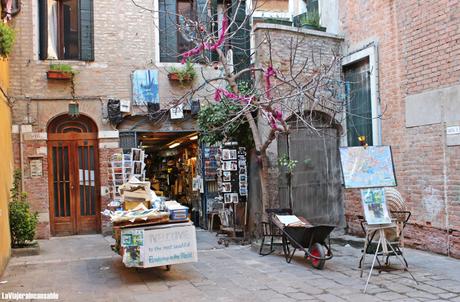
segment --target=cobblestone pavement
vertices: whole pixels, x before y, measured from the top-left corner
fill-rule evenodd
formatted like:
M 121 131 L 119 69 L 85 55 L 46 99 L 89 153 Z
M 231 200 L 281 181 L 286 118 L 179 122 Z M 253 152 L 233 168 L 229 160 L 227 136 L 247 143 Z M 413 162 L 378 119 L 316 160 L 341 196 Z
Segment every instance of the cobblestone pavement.
M 110 251 L 108 238 L 97 235 L 67 237 L 41 241 L 41 255 L 11 259 L 8 268 L 0 279 L 8 282 L 0 284 L 0 292 L 58 292 L 61 300 L 72 301 L 252 301 L 460 301 L 460 261 L 445 257 L 407 249 L 406 254 L 411 270 L 419 282 L 419 286 L 411 279 L 407 272 L 397 270 L 389 272 L 375 273 L 372 277 L 366 294 L 362 293 L 366 278 L 360 278 L 357 267 L 360 251 L 354 247 L 334 245 L 334 258 L 326 263 L 325 269 L 321 271 L 312 268 L 303 258 L 301 253 L 295 256 L 291 264 L 287 264 L 281 254 L 277 254 L 261 257 L 249 246 L 232 245 L 227 248 L 217 245 L 216 238 L 211 234 L 198 229 L 199 262 L 173 266 L 170 272 L 161 268 L 143 269 L 125 268 L 121 262 L 121 258 Z

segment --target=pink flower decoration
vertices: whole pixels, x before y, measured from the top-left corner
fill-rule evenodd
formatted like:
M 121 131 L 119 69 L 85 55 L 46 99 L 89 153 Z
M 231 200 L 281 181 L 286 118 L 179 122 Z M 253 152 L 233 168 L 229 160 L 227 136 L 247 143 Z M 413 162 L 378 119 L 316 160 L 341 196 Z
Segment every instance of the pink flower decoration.
M 181 53 L 182 58 L 181 63 L 184 64 L 189 57 L 195 56 L 199 54 L 205 50 L 205 49 L 209 50 L 214 51 L 218 48 L 224 43 L 225 39 L 225 34 L 227 30 L 228 26 L 228 19 L 225 15 L 222 24 L 221 32 L 219 36 L 218 41 L 213 45 L 209 45 L 211 44 L 204 43 L 182 54 Z

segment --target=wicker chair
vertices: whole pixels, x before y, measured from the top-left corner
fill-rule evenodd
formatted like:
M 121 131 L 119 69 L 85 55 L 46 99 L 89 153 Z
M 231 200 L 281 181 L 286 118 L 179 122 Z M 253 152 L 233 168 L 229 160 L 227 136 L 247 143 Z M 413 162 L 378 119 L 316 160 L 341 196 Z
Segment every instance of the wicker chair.
M 385 235 L 388 243 L 391 244 L 397 255 L 393 253 L 388 254 L 385 261 L 385 264 L 389 265 L 389 257 L 392 256 L 400 255 L 408 267 L 408 265 L 401 249 L 404 245 L 404 229 L 408 221 L 411 216 L 411 212 L 407 210 L 407 207 L 404 200 L 399 191 L 394 188 L 385 188 L 385 200 L 393 222 L 397 228 L 391 229 L 385 229 Z M 378 235 L 375 231 L 366 239 L 368 242 L 366 254 L 374 254 L 378 245 L 374 241 L 378 240 Z M 361 221 L 360 222 L 362 230 L 366 235 L 367 224 L 364 217 L 360 216 Z M 359 267 L 361 267 L 363 258 L 362 256 L 359 263 Z M 377 259 L 379 266 L 381 262 Z M 380 251 L 378 255 L 382 255 Z

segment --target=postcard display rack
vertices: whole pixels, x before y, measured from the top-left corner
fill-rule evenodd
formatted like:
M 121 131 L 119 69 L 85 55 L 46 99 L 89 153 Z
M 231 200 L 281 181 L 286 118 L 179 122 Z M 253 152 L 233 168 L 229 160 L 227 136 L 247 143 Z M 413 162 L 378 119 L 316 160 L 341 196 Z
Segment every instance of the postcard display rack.
M 139 180 L 143 181 L 145 177 L 145 173 L 144 169 L 145 165 L 143 161 L 144 157 L 144 152 L 140 149 L 136 149 L 132 148 L 130 153 L 126 154 L 120 153 L 113 154 L 111 157 L 110 168 L 110 173 L 111 181 L 112 185 L 110 191 L 112 198 L 115 202 L 121 202 L 121 197 L 119 187 L 125 183 L 127 183 L 130 177 L 133 176 L 137 177 Z
M 247 155 L 245 147 L 238 147 L 237 142 L 230 142 L 223 145 L 220 150 L 221 168 L 218 174 L 218 182 L 220 189 L 221 200 L 223 201 L 224 207 L 219 215 L 221 220 L 221 233 L 224 233 L 233 238 L 244 238 L 247 221 L 247 197 L 248 193 L 247 168 Z
M 385 196 L 385 187 L 394 187 L 397 185 L 394 170 L 392 154 L 390 146 L 363 146 L 361 147 L 344 147 L 340 148 L 340 157 L 345 189 L 360 189 L 364 215 L 367 225 L 365 245 L 363 251 L 361 269 L 361 276 L 362 278 L 367 247 L 370 243 L 368 238 L 376 238 L 375 235 L 378 234 L 378 240 L 369 274 L 363 291 L 365 294 L 378 254 L 381 253 L 386 257 L 392 252 L 401 263 L 417 284 L 417 281 L 408 269 L 407 265 L 394 249 L 392 245 L 386 240 L 385 229 L 393 229 L 397 226 L 392 222 L 386 203 Z

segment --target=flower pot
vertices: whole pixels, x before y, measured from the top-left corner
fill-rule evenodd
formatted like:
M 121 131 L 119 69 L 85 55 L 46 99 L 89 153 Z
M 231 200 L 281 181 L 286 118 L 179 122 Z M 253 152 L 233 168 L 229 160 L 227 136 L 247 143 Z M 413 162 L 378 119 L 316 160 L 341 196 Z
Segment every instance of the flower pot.
M 70 80 L 73 78 L 73 74 L 74 73 L 70 72 L 55 70 L 50 70 L 48 71 L 47 72 L 47 77 L 48 79 L 59 80 Z
M 181 80 L 181 78 L 178 73 L 169 73 L 168 75 L 168 79 L 172 81 L 176 81 L 187 82 L 193 80 L 193 78 L 189 75 L 184 75 L 184 76 Z

